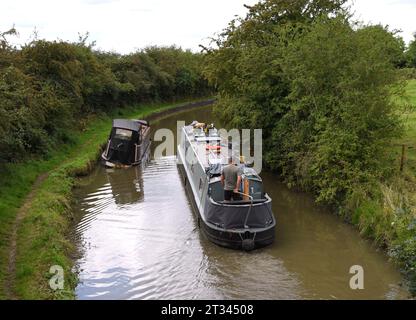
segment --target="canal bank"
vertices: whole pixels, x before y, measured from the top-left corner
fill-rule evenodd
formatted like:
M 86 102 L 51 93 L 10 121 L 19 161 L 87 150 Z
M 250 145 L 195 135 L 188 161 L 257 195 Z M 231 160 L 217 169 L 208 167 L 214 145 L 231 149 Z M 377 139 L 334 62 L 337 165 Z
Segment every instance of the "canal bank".
M 199 228 L 173 154 L 152 159 L 146 169 L 135 168 L 113 171 L 99 167 L 90 175 L 81 180 L 81 187 L 76 190 L 74 197 L 76 201 L 73 211 L 77 221 L 72 236 L 79 253 L 76 262 L 80 281 L 75 291 L 78 299 L 261 299 L 406 299 L 408 295 L 399 272 L 384 253 L 370 242 L 362 238 L 354 227 L 344 223 L 328 210 L 316 205 L 312 195 L 288 190 L 274 173 L 263 172 L 262 177 L 266 188 L 273 200 L 273 210 L 277 219 L 276 241 L 272 246 L 249 254 L 220 248 L 206 239 Z M 189 124 L 194 120 L 214 122 L 218 128 L 223 126 L 208 108 L 176 113 L 153 122 L 152 129 L 165 128 L 176 132 L 177 121 L 182 120 Z M 350 290 L 349 281 L 352 276 L 349 272 L 352 265 L 361 265 L 365 271 L 365 290 Z
M 213 102 L 205 100 L 186 103 L 144 105 L 117 110 L 111 115 L 95 116 L 86 121 L 82 132 L 74 131 L 70 143 L 51 153 L 47 160 L 32 160 L 21 164 L 11 165 L 2 174 L 2 186 L 0 192 L 2 202 L 0 208 L 2 212 L 1 240 L 0 245 L 1 267 L 0 281 L 1 287 L 0 297 L 8 299 L 70 299 L 74 297 L 73 290 L 77 282 L 76 276 L 72 272 L 73 245 L 68 239 L 68 228 L 72 219 L 71 207 L 72 191 L 78 177 L 87 175 L 95 167 L 102 146 L 106 141 L 111 124 L 111 117 L 140 118 L 148 118 L 152 119 L 183 109 L 191 108 Z M 51 291 L 49 282 L 56 273 L 49 273 L 51 266 L 59 266 L 63 268 L 64 278 L 64 290 Z

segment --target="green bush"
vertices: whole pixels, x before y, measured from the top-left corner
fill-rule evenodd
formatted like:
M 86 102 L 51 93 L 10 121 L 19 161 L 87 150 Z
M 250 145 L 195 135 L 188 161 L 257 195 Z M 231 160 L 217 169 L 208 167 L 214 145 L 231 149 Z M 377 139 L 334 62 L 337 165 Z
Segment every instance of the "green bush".
M 407 62 L 407 66 L 410 68 L 416 68 L 416 34 L 415 32 L 413 41 L 411 41 L 405 53 L 406 58 Z
M 94 51 L 92 45 L 87 45 L 85 38 L 76 43 L 57 41 L 36 40 L 18 49 L 9 45 L 6 39 L 16 33 L 14 29 L 0 34 L 0 163 L 5 162 L 19 161 L 35 154 L 46 154 L 56 143 L 67 143 L 72 140 L 67 133 L 68 129 L 78 124 L 91 113 L 110 112 L 112 109 L 143 102 L 172 100 L 207 95 L 211 90 L 202 75 L 202 55 L 174 47 L 152 47 L 126 56 L 110 53 Z
M 296 185 L 315 193 L 319 201 L 341 206 L 360 184 L 369 194 L 377 182 L 392 173 L 391 160 L 386 148 L 391 141 L 401 133 L 401 123 L 391 99 L 392 88 L 401 89 L 396 68 L 403 56 L 404 41 L 382 26 L 354 26 L 342 6 L 345 1 L 297 1 L 265 0 L 251 7 L 247 17 L 231 23 L 217 41 L 219 48 L 208 50 L 205 73 L 212 84 L 217 86 L 220 95 L 216 111 L 233 126 L 263 129 L 266 165 L 279 172 L 289 185 Z
M 399 74 L 403 79 L 407 80 L 411 80 L 416 79 L 416 68 L 403 68 L 398 70 Z

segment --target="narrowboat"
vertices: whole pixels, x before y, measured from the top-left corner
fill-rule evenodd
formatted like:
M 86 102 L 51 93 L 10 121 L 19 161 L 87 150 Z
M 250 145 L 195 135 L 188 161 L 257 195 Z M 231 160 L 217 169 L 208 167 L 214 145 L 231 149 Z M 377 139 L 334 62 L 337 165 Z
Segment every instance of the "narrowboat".
M 181 129 L 177 154 L 178 165 L 183 176 L 184 183 L 190 195 L 199 226 L 203 231 L 209 240 L 220 246 L 235 249 L 249 251 L 272 244 L 275 237 L 276 220 L 272 211 L 272 200 L 264 190 L 262 180 L 255 170 L 245 163 L 243 157 L 236 157 L 235 165 L 239 166 L 241 178 L 241 183 L 238 187 L 241 195 L 241 200 L 231 201 L 224 201 L 224 190 L 221 180 L 222 168 L 227 165 L 231 149 L 227 142 L 219 134 L 219 132 L 214 126 L 208 131 L 195 120 L 191 125 L 185 126 Z
M 151 142 L 150 135 L 150 126 L 148 121 L 142 120 L 136 120 L 116 119 L 113 120 L 112 129 L 105 149 L 101 157 L 106 167 L 114 168 L 115 167 L 127 167 L 141 164 L 144 158 L 145 158 Z

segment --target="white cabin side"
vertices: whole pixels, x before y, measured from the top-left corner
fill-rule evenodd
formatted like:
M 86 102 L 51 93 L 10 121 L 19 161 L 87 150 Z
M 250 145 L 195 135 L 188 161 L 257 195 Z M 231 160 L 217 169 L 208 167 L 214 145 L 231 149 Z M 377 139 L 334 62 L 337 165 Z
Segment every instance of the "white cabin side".
M 182 130 L 181 140 L 178 149 L 178 159 L 183 166 L 187 177 L 187 181 L 191 187 L 194 199 L 200 213 L 202 214 L 204 209 L 204 205 L 208 192 L 209 178 L 206 173 L 206 169 L 201 160 L 195 148 L 194 144 L 191 140 L 186 129 L 188 127 L 184 127 Z

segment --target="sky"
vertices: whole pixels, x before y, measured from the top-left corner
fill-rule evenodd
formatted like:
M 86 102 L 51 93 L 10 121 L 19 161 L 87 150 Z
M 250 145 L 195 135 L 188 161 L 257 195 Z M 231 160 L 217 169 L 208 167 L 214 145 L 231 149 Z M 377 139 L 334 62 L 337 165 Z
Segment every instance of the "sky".
M 19 33 L 19 37 L 10 39 L 13 44 L 21 44 L 29 42 L 34 36 L 35 30 L 39 39 L 77 41 L 79 33 L 84 34 L 89 31 L 89 39 L 96 41 L 96 48 L 108 51 L 127 53 L 152 45 L 170 45 L 174 44 L 183 48 L 199 52 L 199 44 L 208 45 L 209 39 L 227 26 L 228 22 L 237 15 L 244 16 L 247 10 L 242 4 L 253 5 L 258 0 L 35 0 L 0 0 L 0 33 L 14 26 Z M 413 39 L 412 35 L 416 30 L 416 0 L 355 0 L 353 7 L 355 17 L 368 23 L 388 25 L 393 29 L 399 29 L 404 32 L 400 35 L 408 42 Z

